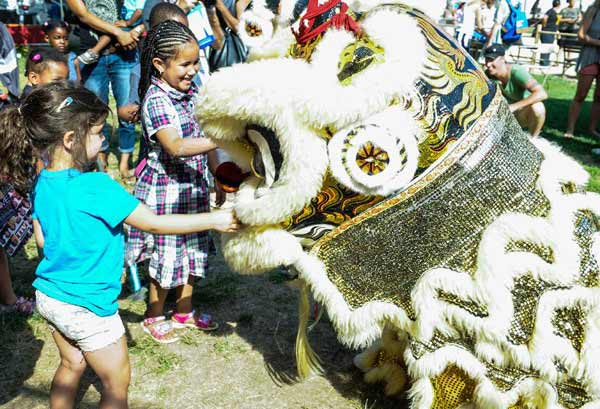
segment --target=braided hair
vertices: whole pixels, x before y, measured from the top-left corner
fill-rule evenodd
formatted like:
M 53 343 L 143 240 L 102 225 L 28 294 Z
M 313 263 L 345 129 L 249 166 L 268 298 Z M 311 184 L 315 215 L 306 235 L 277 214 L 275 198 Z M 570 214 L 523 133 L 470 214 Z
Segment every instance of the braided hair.
M 154 27 L 149 31 L 144 43 L 141 55 L 141 73 L 138 94 L 142 102 L 151 82 L 151 77 L 155 76 L 159 78 L 160 74 L 153 64 L 152 59 L 158 58 L 165 62 L 176 56 L 181 46 L 190 42 L 196 43 L 197 41 L 192 31 L 186 26 L 176 21 L 171 20 L 167 20 Z

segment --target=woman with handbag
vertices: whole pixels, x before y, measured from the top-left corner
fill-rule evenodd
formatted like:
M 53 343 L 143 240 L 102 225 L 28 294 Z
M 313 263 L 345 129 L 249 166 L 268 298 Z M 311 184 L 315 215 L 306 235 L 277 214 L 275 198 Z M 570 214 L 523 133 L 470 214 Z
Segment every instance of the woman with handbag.
M 216 0 L 216 8 L 220 23 L 224 33 L 223 45 L 220 50 L 211 50 L 209 58 L 209 64 L 211 73 L 223 67 L 227 67 L 237 63 L 245 62 L 248 54 L 248 50 L 246 46 L 237 34 L 237 29 L 239 22 L 238 18 L 249 5 L 252 0 Z

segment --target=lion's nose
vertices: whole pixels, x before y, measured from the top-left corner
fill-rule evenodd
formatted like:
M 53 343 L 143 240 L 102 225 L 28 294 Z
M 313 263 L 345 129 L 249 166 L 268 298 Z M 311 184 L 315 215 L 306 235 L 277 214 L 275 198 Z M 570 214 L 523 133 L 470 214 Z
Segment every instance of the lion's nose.
M 249 176 L 250 176 L 250 172 L 244 173 L 238 165 L 233 162 L 224 162 L 218 166 L 215 172 L 215 179 L 216 181 L 222 189 L 224 191 L 228 193 L 232 193 L 236 192 L 243 181 Z

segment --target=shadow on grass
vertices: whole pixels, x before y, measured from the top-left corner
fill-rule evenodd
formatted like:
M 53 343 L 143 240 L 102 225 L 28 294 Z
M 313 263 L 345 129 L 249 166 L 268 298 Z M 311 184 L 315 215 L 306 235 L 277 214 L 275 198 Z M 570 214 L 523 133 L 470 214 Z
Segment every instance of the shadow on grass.
M 2 362 L 0 366 L 0 405 L 7 403 L 23 392 L 25 381 L 31 377 L 33 373 L 41 352 L 44 342 L 35 336 L 31 321 L 42 318 L 32 317 L 28 319 L 21 315 L 15 313 L 0 315 L 0 355 Z
M 35 335 L 35 327 L 44 321 L 37 314 L 29 318 L 17 313 L 0 314 L 0 405 L 9 402 L 21 393 L 25 381 L 31 377 L 41 352 L 44 342 Z M 37 249 L 33 242 L 29 241 L 26 246 L 17 252 L 13 257 L 9 257 L 9 268 L 15 293 L 19 296 L 24 296 L 28 298 L 34 298 L 34 290 L 31 284 L 34 278 L 34 272 L 37 265 Z
M 45 390 L 28 386 L 24 386 L 21 392 L 28 402 L 38 402 L 46 406 L 49 401 L 49 393 Z M 76 407 L 79 409 L 93 409 L 98 408 L 98 401 L 91 402 L 87 400 L 81 400 L 79 394 Z M 147 409 L 156 407 L 154 402 L 140 402 L 138 401 L 134 403 L 129 403 L 129 409 Z M 82 378 L 82 383 L 85 382 Z M 88 374 L 86 373 L 84 377 Z
M 261 354 L 266 369 L 275 386 L 279 387 L 299 382 L 295 364 L 295 344 L 298 326 L 298 308 L 299 292 L 296 281 L 291 281 L 282 271 L 277 270 L 260 276 L 248 276 L 220 273 L 203 285 L 194 288 L 193 304 L 213 313 L 221 323 L 221 328 L 211 333 L 216 338 L 215 351 L 223 355 L 227 354 L 244 353 L 236 350 L 237 346 L 227 344 L 227 335 L 234 332 Z M 339 342 L 332 326 L 325 314 L 308 335 L 310 344 L 321 360 L 323 371 L 323 376 L 339 394 L 348 399 L 361 401 L 361 408 L 381 409 L 392 408 L 409 408 L 408 401 L 393 399 L 384 397 L 382 384 L 368 385 L 363 381 L 362 372 L 353 366 L 352 359 L 359 352 L 348 349 Z M 220 254 L 212 258 L 223 258 Z M 308 403 L 312 397 L 306 396 Z

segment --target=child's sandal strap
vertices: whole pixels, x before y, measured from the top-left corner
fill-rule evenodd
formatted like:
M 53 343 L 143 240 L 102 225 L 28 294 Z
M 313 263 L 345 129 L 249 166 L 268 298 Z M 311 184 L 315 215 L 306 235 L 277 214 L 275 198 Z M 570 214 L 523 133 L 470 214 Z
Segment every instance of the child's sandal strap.
M 195 310 L 193 310 L 189 313 L 175 313 L 173 314 L 172 319 L 176 321 L 180 324 L 185 324 L 189 319 L 194 317 L 195 313 Z

